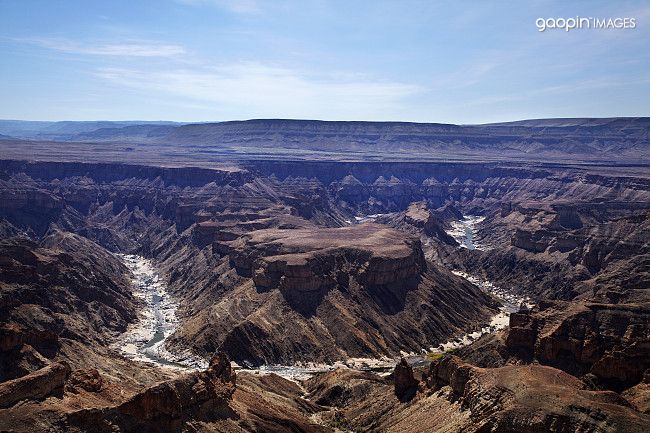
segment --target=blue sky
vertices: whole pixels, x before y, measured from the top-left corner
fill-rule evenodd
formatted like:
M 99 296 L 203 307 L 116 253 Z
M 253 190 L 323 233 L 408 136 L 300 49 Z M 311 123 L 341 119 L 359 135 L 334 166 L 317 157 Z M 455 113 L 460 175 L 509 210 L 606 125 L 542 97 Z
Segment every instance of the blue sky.
M 650 4 L 646 1 L 392 1 L 247 0 L 69 1 L 0 0 L 0 118 L 39 120 L 163 120 L 198 121 L 261 118 L 301 118 L 335 120 L 397 120 L 426 122 L 481 123 L 532 118 L 567 117 L 650 116 Z M 534 21 L 540 17 L 631 17 L 636 19 L 636 29 L 538 30 Z

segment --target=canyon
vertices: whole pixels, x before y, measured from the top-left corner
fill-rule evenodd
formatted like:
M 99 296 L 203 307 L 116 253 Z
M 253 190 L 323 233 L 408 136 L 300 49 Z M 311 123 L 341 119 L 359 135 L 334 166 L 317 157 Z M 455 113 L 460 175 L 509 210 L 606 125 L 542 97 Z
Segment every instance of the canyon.
M 394 432 L 647 431 L 650 426 L 650 219 L 649 122 L 647 118 L 547 119 L 488 125 L 467 125 L 269 120 L 194 124 L 27 124 L 0 122 L 0 159 L 0 431 L 117 431 L 320 432 L 361 431 Z

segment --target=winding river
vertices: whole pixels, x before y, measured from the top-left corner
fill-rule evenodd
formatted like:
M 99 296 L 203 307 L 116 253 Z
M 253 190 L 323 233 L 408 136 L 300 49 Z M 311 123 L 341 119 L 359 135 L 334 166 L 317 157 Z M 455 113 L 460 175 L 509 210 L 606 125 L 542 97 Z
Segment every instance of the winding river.
M 167 292 L 165 286 L 151 261 L 136 255 L 119 255 L 133 275 L 133 295 L 142 302 L 143 307 L 136 322 L 130 324 L 125 332 L 119 336 L 113 347 L 129 358 L 150 363 L 163 367 L 182 369 L 207 369 L 207 361 L 193 356 L 188 352 L 182 353 L 168 350 L 165 344 L 168 337 L 175 331 L 179 324 L 176 313 L 177 305 Z M 401 353 L 406 357 L 411 358 L 412 363 L 423 359 L 423 354 L 428 352 L 441 353 L 470 344 L 482 335 L 507 327 L 510 313 L 518 310 L 520 303 L 530 304 L 528 299 L 517 297 L 487 281 L 481 280 L 459 271 L 454 271 L 455 274 L 466 279 L 497 298 L 503 303 L 500 312 L 491 319 L 490 323 L 481 329 L 458 337 L 427 350 L 423 348 L 422 353 Z M 300 380 L 308 378 L 315 373 L 329 371 L 342 367 L 368 371 L 389 372 L 394 366 L 397 360 L 389 359 L 352 358 L 335 364 L 308 363 L 301 365 L 267 365 L 254 369 L 242 369 L 261 374 L 274 373 L 291 380 Z
M 118 255 L 129 269 L 133 276 L 132 286 L 134 296 L 142 302 L 143 307 L 136 322 L 130 324 L 125 333 L 121 335 L 115 345 L 122 354 L 130 358 L 155 364 L 159 366 L 178 368 L 204 368 L 208 366 L 206 361 L 193 357 L 188 353 L 170 352 L 165 345 L 165 341 L 176 329 L 179 323 L 176 315 L 177 305 L 169 295 L 154 266 L 151 261 L 140 256 L 134 255 Z
M 492 317 L 489 324 L 478 330 L 453 339 L 434 348 L 430 348 L 432 353 L 441 353 L 468 345 L 479 338 L 483 335 L 495 332 L 508 326 L 510 313 L 519 311 L 520 305 L 525 305 L 530 308 L 533 306 L 529 298 L 517 296 L 506 290 L 501 288 L 486 280 L 481 279 L 460 271 L 452 271 L 452 273 L 465 279 L 478 287 L 483 291 L 496 298 L 501 304 L 498 313 Z
M 476 240 L 478 232 L 477 225 L 483 221 L 486 217 L 473 215 L 463 216 L 463 219 L 451 222 L 451 228 L 447 233 L 455 239 L 459 243 L 460 247 L 469 249 L 470 250 L 483 250 L 488 248 Z

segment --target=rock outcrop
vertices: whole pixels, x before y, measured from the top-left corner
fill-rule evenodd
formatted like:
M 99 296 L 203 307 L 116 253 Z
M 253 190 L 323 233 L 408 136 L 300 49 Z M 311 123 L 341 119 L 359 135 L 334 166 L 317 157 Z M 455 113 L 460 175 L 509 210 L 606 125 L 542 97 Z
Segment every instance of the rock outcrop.
M 577 431 L 617 431 L 644 432 L 650 418 L 620 395 L 610 391 L 594 391 L 577 378 L 552 367 L 536 365 L 512 365 L 496 368 L 478 368 L 452 355 L 446 355 L 426 367 L 418 367 L 415 375 L 422 377 L 418 390 L 407 402 L 394 395 L 394 383 L 375 375 L 343 369 L 319 375 L 305 382 L 308 393 L 305 397 L 330 409 L 319 415 L 332 428 L 345 428 L 350 430 L 418 433 L 424 431 L 500 432 Z M 643 408 L 644 397 L 641 389 L 631 391 L 627 397 L 633 400 L 635 405 Z
M 56 339 L 62 337 L 88 342 L 105 342 L 112 332 L 125 330 L 128 323 L 136 318 L 136 303 L 131 294 L 128 271 L 118 258 L 87 238 L 71 233 L 53 230 L 39 244 L 24 238 L 13 238 L 0 241 L 0 319 L 0 323 L 5 324 L 1 333 L 3 348 L 21 343 L 27 343 L 38 349 L 42 347 L 50 352 L 56 349 Z
M 610 428 L 615 431 L 643 432 L 650 421 L 649 417 L 634 410 L 624 398 L 611 391 L 587 391 L 585 384 L 573 376 L 551 367 L 535 365 L 519 366 L 508 366 L 491 369 L 481 369 L 465 363 L 451 355 L 433 363 L 425 380 L 435 390 L 449 386 L 450 398 L 459 400 L 462 406 L 469 410 L 473 425 L 471 431 L 492 432 L 551 431 L 605 431 Z
M 454 238 L 446 233 L 444 217 L 448 217 L 451 211 L 447 206 L 434 211 L 430 210 L 425 202 L 414 202 L 409 205 L 406 211 L 382 216 L 377 219 L 376 222 L 388 225 L 418 236 L 423 235 L 434 238 L 446 244 L 453 246 L 459 245 Z
M 475 287 L 446 270 L 425 263 L 419 239 L 382 225 L 365 223 L 341 228 L 312 227 L 308 228 L 254 230 L 233 241 L 220 241 L 219 255 L 213 266 L 219 266 L 223 276 L 220 280 L 223 295 L 208 309 L 201 309 L 176 332 L 170 343 L 181 345 L 190 343 L 202 353 L 223 349 L 238 362 L 251 365 L 316 360 L 329 362 L 353 356 L 397 355 L 400 350 L 413 351 L 439 344 L 452 334 L 447 332 L 463 322 L 477 326 L 487 320 L 495 303 Z M 461 309 L 448 308 L 458 296 L 465 300 Z M 404 326 L 405 323 L 418 323 L 418 326 Z M 220 317 L 216 324 L 209 317 Z M 179 258 L 174 261 L 180 263 L 187 260 Z
M 43 384 L 62 384 L 61 379 L 48 376 L 53 382 L 41 382 L 29 390 L 29 395 L 10 407 L 0 407 L 0 431 L 55 432 L 107 432 L 118 431 L 132 433 L 174 432 L 178 433 L 188 431 L 227 433 L 250 433 L 264 431 L 290 433 L 298 431 L 308 433 L 332 433 L 330 429 L 309 418 L 324 409 L 303 398 L 304 391 L 298 384 L 275 375 L 263 375 L 242 373 L 236 377 L 225 354 L 216 354 L 207 370 L 187 373 L 176 372 L 172 377 L 147 386 L 134 388 L 112 376 L 98 375 L 95 369 L 74 370 L 62 386 L 40 397 Z M 142 367 L 133 362 L 131 373 L 140 372 Z M 33 375 L 22 379 L 34 382 Z
M 0 408 L 4 408 L 9 407 L 23 400 L 36 400 L 44 398 L 54 394 L 62 394 L 65 382 L 70 373 L 70 366 L 64 363 L 52 363 L 36 371 L 16 379 L 10 380 L 0 383 Z
M 602 387 L 619 390 L 635 385 L 642 381 L 645 373 L 650 367 L 650 304 L 604 304 L 594 303 L 570 304 L 565 302 L 544 303 L 540 311 L 521 312 L 511 315 L 506 347 L 510 352 L 526 360 L 535 359 L 541 363 L 559 368 L 577 376 L 591 374 Z
M 556 163 L 496 162 L 366 162 L 262 160 L 220 165 L 184 154 L 182 159 L 207 168 L 169 166 L 175 152 L 170 145 L 164 166 L 106 163 L 0 161 L 0 351 L 0 385 L 6 399 L 0 414 L 0 430 L 83 431 L 292 431 L 327 432 L 336 429 L 409 432 L 444 431 L 640 431 L 648 425 L 648 246 L 650 182 L 646 166 Z M 457 353 L 482 350 L 481 356 L 462 359 L 446 356 L 424 372 L 400 363 L 391 380 L 366 372 L 343 370 L 321 375 L 306 383 L 307 394 L 296 384 L 272 375 L 240 373 L 237 388 L 225 358 L 214 359 L 208 371 L 182 374 L 125 360 L 107 345 L 135 319 L 139 304 L 131 295 L 128 272 L 110 251 L 142 254 L 155 260 L 179 308 L 180 325 L 164 347 L 206 357 L 220 349 L 243 366 L 337 361 L 351 357 L 399 357 L 402 352 L 417 353 L 484 326 L 497 311 L 496 301 L 448 269 L 458 269 L 535 298 L 539 309 L 511 314 L 510 331 L 491 335 Z M 461 250 L 445 236 L 444 228 L 463 214 L 485 216 L 478 235 L 495 247 L 490 251 Z M 598 140 L 643 139 L 644 127 L 603 138 L 597 121 L 584 121 L 578 134 L 606 154 Z M 264 121 L 241 125 L 243 129 L 276 127 L 321 146 L 322 133 L 310 138 L 302 123 Z M 50 158 L 99 160 L 105 156 L 91 145 L 49 151 Z M 429 127 L 374 125 L 387 134 L 376 148 L 391 148 L 405 127 L 424 135 L 406 141 L 421 142 Z M 373 138 L 359 125 L 349 125 L 363 156 Z M 6 154 L 43 149 L 39 143 L 2 144 Z M 548 150 L 559 144 L 559 131 L 537 131 Z M 386 214 L 371 224 L 353 224 L 371 214 Z M 271 145 L 276 138 L 253 131 L 254 138 Z M 465 132 L 442 126 L 447 138 Z M 591 145 L 574 141 L 572 152 Z M 504 127 L 516 136 L 521 124 Z M 199 126 L 200 134 L 214 132 L 214 128 Z M 484 134 L 463 142 L 470 147 Z M 526 150 L 529 139 L 515 143 Z M 70 361 L 71 373 L 60 363 Z
M 139 420 L 155 421 L 161 419 L 179 419 L 183 417 L 192 418 L 195 411 L 209 413 L 215 411 L 231 397 L 235 389 L 235 375 L 232 371 L 229 360 L 225 354 L 219 353 L 213 357 L 207 370 L 200 372 L 187 374 L 171 381 L 165 382 L 147 389 L 131 398 L 119 406 L 114 410 L 119 414 Z
M 82 390 L 88 392 L 96 393 L 101 391 L 104 385 L 104 381 L 97 369 L 91 368 L 79 369 L 72 371 L 65 385 L 67 391 L 75 393 L 79 392 Z
M 208 369 L 204 371 L 182 374 L 178 378 L 160 383 L 145 389 L 117 406 L 103 409 L 86 409 L 70 413 L 66 418 L 66 424 L 83 430 L 97 423 L 106 424 L 127 432 L 180 431 L 188 421 L 197 420 L 212 422 L 232 416 L 233 412 L 229 405 L 235 390 L 235 375 L 231 368 L 229 359 L 225 354 L 219 353 L 212 358 Z
M 417 278 L 426 268 L 419 242 L 415 239 L 406 238 L 402 235 L 383 226 L 374 224 L 365 224 L 335 229 L 314 228 L 298 230 L 265 230 L 255 231 L 233 243 L 233 251 L 230 256 L 235 268 L 244 275 L 252 275 L 254 283 L 262 290 L 277 288 L 284 292 L 310 292 L 329 289 L 341 283 L 346 284 L 348 278 L 353 277 L 363 286 L 371 290 L 375 287 L 384 287 L 391 290 L 399 290 L 408 287 L 409 282 L 417 284 Z
M 412 367 L 407 362 L 403 357 L 395 367 L 393 373 L 393 378 L 395 395 L 402 401 L 406 401 L 412 399 L 417 389 L 419 382 L 414 376 Z

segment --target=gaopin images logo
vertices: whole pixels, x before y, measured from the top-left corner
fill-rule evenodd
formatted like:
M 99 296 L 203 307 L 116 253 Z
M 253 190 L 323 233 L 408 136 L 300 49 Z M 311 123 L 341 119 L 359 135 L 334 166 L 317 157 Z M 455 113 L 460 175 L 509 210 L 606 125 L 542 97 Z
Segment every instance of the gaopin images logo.
M 628 17 L 605 18 L 585 17 L 576 16 L 567 18 L 560 17 L 558 18 L 537 18 L 535 22 L 537 28 L 539 32 L 558 29 L 568 32 L 577 29 L 608 29 L 613 30 L 628 29 L 632 29 L 636 28 L 636 18 Z

